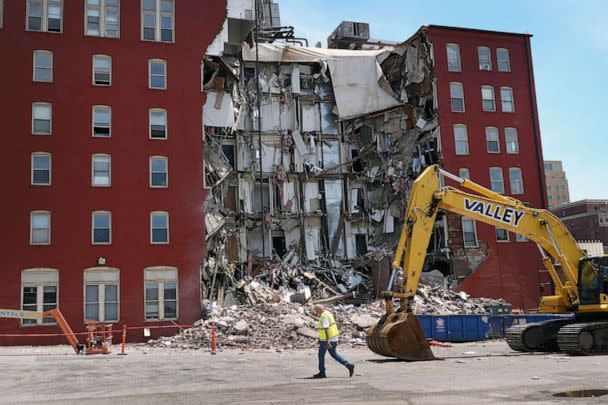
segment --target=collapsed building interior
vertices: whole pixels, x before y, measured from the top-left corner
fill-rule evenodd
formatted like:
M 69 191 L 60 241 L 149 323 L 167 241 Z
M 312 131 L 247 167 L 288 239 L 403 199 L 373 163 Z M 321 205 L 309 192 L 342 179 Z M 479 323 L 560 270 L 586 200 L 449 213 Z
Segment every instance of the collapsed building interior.
M 392 253 L 399 236 L 412 180 L 426 166 L 440 161 L 439 130 L 431 44 L 422 29 L 407 41 L 396 46 L 374 51 L 350 51 L 261 44 L 256 49 L 245 44 L 239 57 L 209 56 L 203 60 L 203 89 L 208 96 L 204 109 L 204 139 L 205 185 L 208 190 L 205 212 L 207 254 L 201 272 L 203 299 L 217 300 L 219 304 L 231 305 L 241 300 L 254 280 L 263 279 L 268 286 L 300 291 L 312 281 L 325 288 L 314 289 L 317 300 L 347 295 L 353 299 L 371 298 L 386 287 Z M 449 274 L 445 219 L 438 222 L 428 250 L 426 268 Z

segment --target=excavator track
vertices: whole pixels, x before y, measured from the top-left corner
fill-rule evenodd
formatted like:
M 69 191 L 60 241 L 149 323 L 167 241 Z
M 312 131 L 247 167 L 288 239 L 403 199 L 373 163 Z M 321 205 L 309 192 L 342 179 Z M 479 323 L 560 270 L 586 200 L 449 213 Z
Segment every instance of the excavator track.
M 560 350 L 571 355 L 604 355 L 608 354 L 608 321 L 590 322 L 572 323 L 561 328 L 557 336 L 557 340 Z
M 573 320 L 550 320 L 541 322 L 515 325 L 507 329 L 506 334 L 506 339 L 509 346 L 514 350 L 522 352 L 533 352 L 537 351 L 550 352 L 559 350 L 557 339 L 558 331 L 565 325 Z

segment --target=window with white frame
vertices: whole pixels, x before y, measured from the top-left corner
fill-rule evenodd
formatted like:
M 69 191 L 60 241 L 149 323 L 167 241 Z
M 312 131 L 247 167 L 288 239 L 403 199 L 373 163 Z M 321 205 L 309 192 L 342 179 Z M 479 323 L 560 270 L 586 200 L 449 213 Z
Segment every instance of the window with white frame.
M 144 269 L 145 297 L 145 320 L 166 320 L 178 318 L 178 291 L 177 287 L 178 281 L 178 269 L 174 267 L 163 266 L 149 267 Z
M 470 173 L 469 169 L 465 168 L 461 168 L 460 170 L 459 168 L 459 177 L 463 179 L 470 179 Z
M 111 108 L 107 106 L 93 106 L 92 111 L 92 135 L 95 137 L 111 137 Z
M 499 133 L 497 128 L 493 127 L 486 127 L 485 130 L 486 135 L 487 153 L 500 153 L 500 148 Z
M 90 320 L 100 322 L 117 322 L 119 318 L 119 270 L 114 268 L 100 267 L 95 267 L 84 270 L 84 317 L 85 321 Z
M 504 193 L 504 186 L 503 173 L 502 168 L 494 167 L 489 168 L 490 176 L 490 180 L 491 190 L 498 193 Z
M 92 244 L 111 244 L 111 213 L 106 211 L 96 211 L 92 213 Z
M 516 236 L 516 242 L 528 242 L 529 240 L 526 236 L 519 234 L 515 234 Z
M 469 155 L 469 147 L 467 129 L 466 125 L 461 124 L 457 124 L 452 128 L 454 129 L 455 151 L 456 155 Z
M 62 32 L 63 0 L 27 0 L 27 14 L 26 29 L 30 31 L 58 32 Z
M 150 239 L 152 244 L 165 244 L 169 243 L 169 221 L 168 212 L 152 212 L 150 216 L 150 226 L 151 224 Z
M 111 158 L 109 155 L 101 154 L 97 154 L 92 156 L 92 185 L 96 187 L 109 187 L 111 184 Z
M 499 242 L 509 242 L 510 239 L 508 230 L 501 228 L 496 227 L 495 229 L 496 233 L 496 241 Z
M 112 77 L 112 60 L 110 56 L 104 55 L 93 55 L 93 85 L 104 86 L 110 86 Z
M 167 89 L 167 76 L 166 61 L 157 59 L 149 60 L 149 88 L 154 89 Z
M 506 149 L 506 153 L 511 154 L 519 154 L 519 149 L 518 134 L 516 128 L 505 128 L 505 137 Z
M 33 52 L 33 81 L 38 82 L 53 82 L 53 53 L 49 51 L 41 50 L 37 50 Z
M 480 70 L 492 70 L 491 55 L 490 48 L 482 46 L 483 47 L 478 47 L 478 51 L 479 67 Z
M 461 70 L 460 52 L 458 44 L 452 44 L 446 44 L 447 53 L 448 67 L 448 71 L 453 72 L 460 72 Z
M 145 40 L 167 42 L 174 42 L 174 28 L 175 24 L 174 11 L 174 0 L 142 0 L 142 39 Z
M 44 152 L 36 152 L 31 154 L 31 185 L 51 185 L 51 154 Z
M 491 86 L 482 86 L 481 88 L 482 100 L 482 107 L 483 111 L 495 111 L 495 107 L 494 88 Z
M 508 49 L 502 48 L 497 48 L 496 53 L 497 61 L 497 65 L 498 71 L 503 72 L 510 72 L 511 68 L 510 67 L 510 60 L 509 53 Z
M 450 86 L 451 106 L 452 112 L 465 112 L 464 95 L 463 87 L 462 83 L 454 82 L 450 82 Z
M 157 188 L 164 188 L 168 187 L 168 159 L 165 157 L 156 156 L 150 158 L 150 187 Z
M 50 103 L 33 103 L 32 108 L 32 133 L 35 134 L 46 135 L 50 135 L 52 131 L 52 107 Z
M 524 192 L 522 172 L 520 168 L 509 168 L 509 178 L 510 184 L 511 194 L 523 194 Z
M 149 137 L 152 139 L 167 139 L 167 111 L 163 109 L 149 109 Z
M 120 0 L 86 0 L 85 7 L 86 20 L 85 27 L 85 35 L 92 36 L 98 36 L 111 38 L 115 38 L 119 37 L 119 30 Z
M 500 89 L 501 97 L 502 111 L 505 112 L 513 112 L 515 111 L 514 104 L 513 92 L 512 88 L 508 87 L 501 87 Z
M 30 245 L 49 245 L 51 241 L 51 213 L 47 211 L 32 211 L 30 219 Z
M 32 269 L 26 269 L 21 271 L 21 289 L 22 301 L 21 310 L 26 311 L 44 312 L 57 308 L 58 304 L 59 270 L 44 268 L 34 268 Z M 51 316 L 40 320 L 32 319 L 22 319 L 22 325 L 31 325 L 54 324 L 55 322 Z
M 462 217 L 462 226 L 464 246 L 466 248 L 471 248 L 478 247 L 478 244 L 476 228 L 476 223 L 473 219 L 466 217 Z
M 0 29 L 3 28 L 3 0 L 0 0 Z

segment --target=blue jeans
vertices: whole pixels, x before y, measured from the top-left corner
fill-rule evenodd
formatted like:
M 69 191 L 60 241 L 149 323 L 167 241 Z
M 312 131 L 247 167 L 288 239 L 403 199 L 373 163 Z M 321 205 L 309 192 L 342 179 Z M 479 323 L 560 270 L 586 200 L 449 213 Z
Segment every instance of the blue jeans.
M 324 341 L 319 341 L 318 359 L 319 361 L 319 370 L 321 373 L 325 373 L 325 355 L 328 350 L 332 357 L 341 364 L 346 367 L 350 366 L 352 364 L 339 354 L 337 352 L 337 346 L 338 342 L 331 342 L 332 349 L 327 350 L 327 343 Z

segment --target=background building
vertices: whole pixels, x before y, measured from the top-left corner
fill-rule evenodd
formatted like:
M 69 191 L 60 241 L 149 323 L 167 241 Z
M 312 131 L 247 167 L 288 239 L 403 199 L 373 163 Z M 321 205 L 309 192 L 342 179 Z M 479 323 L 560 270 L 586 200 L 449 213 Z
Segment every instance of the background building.
M 601 241 L 607 253 L 608 251 L 608 200 L 582 200 L 554 207 L 551 211 L 562 220 L 577 241 Z
M 5 134 L 0 140 L 3 157 L 0 167 L 8 175 L 0 205 L 7 219 L 0 233 L 4 263 L 2 270 L 3 286 L 0 292 L 0 307 L 43 311 L 58 306 L 76 332 L 84 330 L 85 319 L 135 326 L 156 326 L 197 320 L 200 310 L 200 267 L 204 253 L 202 135 L 201 111 L 205 98 L 201 88 L 201 61 L 206 49 L 214 39 L 226 17 L 226 2 L 182 2 L 171 0 L 105 0 L 97 1 L 26 0 L 1 2 L 0 48 L 4 55 L 0 109 L 5 112 Z M 0 330 L 4 333 L 51 333 L 57 331 L 50 319 L 40 323 L 0 318 Z M 24 344 L 41 342 L 20 338 L 7 341 Z M 128 334 L 130 339 L 144 339 L 141 331 Z
M 551 208 L 570 203 L 568 181 L 564 172 L 561 161 L 544 161 L 544 166 L 546 182 L 546 190 L 549 208 Z

